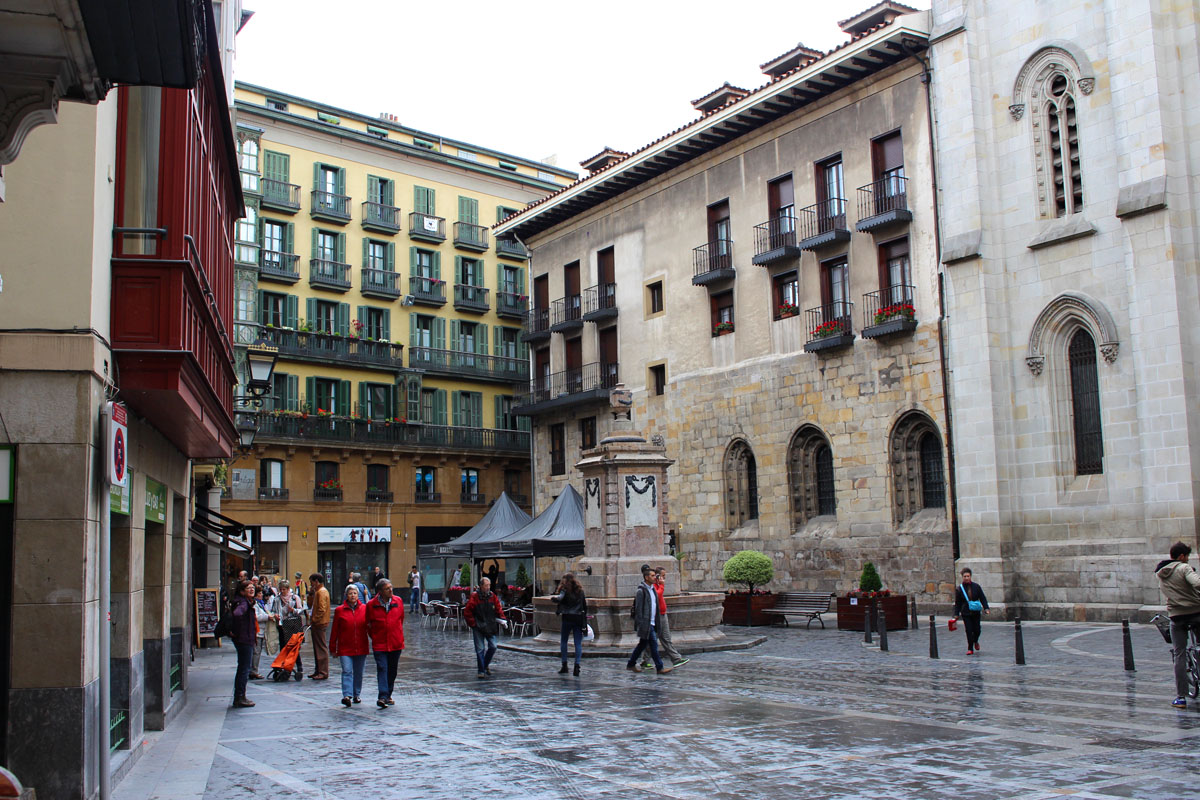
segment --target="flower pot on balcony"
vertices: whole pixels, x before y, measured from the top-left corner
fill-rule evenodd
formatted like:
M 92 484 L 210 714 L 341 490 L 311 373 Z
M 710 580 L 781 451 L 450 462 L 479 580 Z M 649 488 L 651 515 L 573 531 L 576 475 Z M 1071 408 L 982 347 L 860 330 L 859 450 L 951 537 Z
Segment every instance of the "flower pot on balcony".
M 906 595 L 890 595 L 875 598 L 839 596 L 837 600 L 837 608 L 838 630 L 863 631 L 865 618 L 874 601 L 884 613 L 887 630 L 903 630 L 908 628 L 908 604 Z
M 852 333 L 842 333 L 815 338 L 805 343 L 804 350 L 808 352 L 835 351 L 852 345 L 856 335 Z
M 752 626 L 769 626 L 775 621 L 771 616 L 762 612 L 766 609 L 773 608 L 778 600 L 776 595 L 767 593 L 750 595 L 745 592 L 730 592 L 725 595 L 723 607 L 723 624 L 745 626 L 747 618 L 747 602 L 750 601 L 750 617 Z

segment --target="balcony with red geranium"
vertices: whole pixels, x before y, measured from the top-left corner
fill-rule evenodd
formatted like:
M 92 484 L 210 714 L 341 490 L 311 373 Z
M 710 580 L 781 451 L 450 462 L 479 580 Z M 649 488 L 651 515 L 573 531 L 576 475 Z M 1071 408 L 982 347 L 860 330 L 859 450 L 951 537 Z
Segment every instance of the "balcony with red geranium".
M 809 337 L 803 348 L 807 352 L 827 352 L 839 350 L 852 345 L 855 337 L 852 325 L 853 303 L 841 301 L 823 305 L 805 311 Z
M 913 286 L 897 285 L 866 294 L 863 298 L 863 326 L 861 334 L 864 339 L 881 339 L 910 333 L 915 330 L 917 324 L 913 299 L 915 290 Z

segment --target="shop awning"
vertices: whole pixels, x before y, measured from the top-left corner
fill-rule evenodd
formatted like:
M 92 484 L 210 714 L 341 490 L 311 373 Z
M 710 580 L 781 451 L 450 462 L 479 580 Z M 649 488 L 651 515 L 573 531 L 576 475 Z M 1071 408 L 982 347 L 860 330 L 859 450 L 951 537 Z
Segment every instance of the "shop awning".
M 236 556 L 245 558 L 253 555 L 253 549 L 246 534 L 245 526 L 235 520 L 203 506 L 195 506 L 195 515 L 190 524 L 190 533 L 193 539 Z

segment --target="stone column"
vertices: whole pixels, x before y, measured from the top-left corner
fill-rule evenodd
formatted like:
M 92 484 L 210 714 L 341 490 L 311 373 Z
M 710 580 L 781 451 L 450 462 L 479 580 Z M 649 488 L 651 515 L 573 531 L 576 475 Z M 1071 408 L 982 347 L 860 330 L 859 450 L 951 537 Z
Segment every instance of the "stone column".
M 141 510 L 144 503 L 143 476 L 130 470 L 131 516 L 113 514 L 111 525 L 111 597 L 112 635 L 110 651 L 111 708 L 114 714 L 119 710 L 125 710 L 127 717 L 125 742 L 120 749 L 128 749 L 131 742 L 138 742 L 144 731 L 144 693 L 145 671 L 142 619 L 144 588 L 143 564 L 145 541 Z
M 147 520 L 145 530 L 144 592 L 142 606 L 143 630 L 145 723 L 146 729 L 161 730 L 165 727 L 167 709 L 170 704 L 170 657 L 171 653 L 170 620 L 173 605 L 171 587 L 172 540 L 166 524 Z

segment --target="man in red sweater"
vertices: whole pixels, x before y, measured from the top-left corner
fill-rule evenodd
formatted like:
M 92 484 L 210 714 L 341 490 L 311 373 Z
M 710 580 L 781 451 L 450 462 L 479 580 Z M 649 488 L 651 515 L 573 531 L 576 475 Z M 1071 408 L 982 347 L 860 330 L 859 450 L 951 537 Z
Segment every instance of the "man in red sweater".
M 497 595 L 491 591 L 491 580 L 485 577 L 480 579 L 479 589 L 473 594 L 463 610 L 463 617 L 472 631 L 478 666 L 478 678 L 483 679 L 491 675 L 489 665 L 496 651 L 496 644 L 500 621 L 506 620 L 501 603 Z
M 404 604 L 394 596 L 391 582 L 382 578 L 377 587 L 377 593 L 367 604 L 366 612 L 368 633 L 370 637 L 377 669 L 378 689 L 377 707 L 384 709 L 394 704 L 392 697 L 399 659 L 404 647 Z

